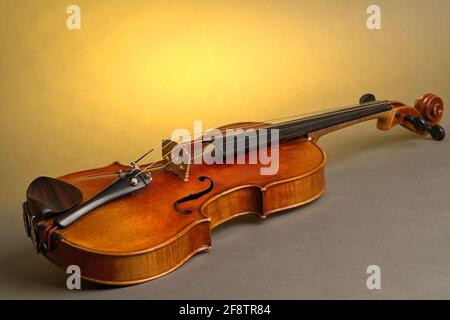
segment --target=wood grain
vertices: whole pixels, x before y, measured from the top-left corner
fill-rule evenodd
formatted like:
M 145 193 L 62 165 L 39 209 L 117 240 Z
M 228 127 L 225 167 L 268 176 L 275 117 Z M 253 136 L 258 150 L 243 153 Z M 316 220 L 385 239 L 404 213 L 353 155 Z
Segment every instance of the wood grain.
M 326 159 L 324 153 L 313 141 L 304 139 L 294 139 L 280 145 L 280 165 L 278 174 L 274 176 L 265 176 L 260 174 L 260 165 L 243 164 L 225 165 L 209 165 L 199 164 L 191 166 L 190 180 L 186 183 L 169 172 L 161 171 L 155 174 L 151 185 L 137 192 L 99 208 L 67 228 L 55 231 L 58 237 L 52 240 L 52 250 L 45 254 L 47 258 L 63 269 L 72 264 L 79 264 L 84 278 L 101 283 L 123 285 L 143 282 L 165 274 L 178 267 L 196 253 L 207 250 L 211 247 L 211 232 L 213 228 L 237 216 L 245 214 L 255 214 L 264 218 L 276 212 L 304 204 L 317 198 L 324 192 L 325 186 L 323 171 Z M 83 191 L 85 201 L 110 183 L 115 176 L 109 173 L 126 168 L 116 163 L 106 167 L 75 173 L 59 178 L 74 185 Z M 182 197 L 205 188 L 205 183 L 198 180 L 199 175 L 209 176 L 214 181 L 215 187 L 211 193 L 199 199 L 182 205 L 184 209 L 190 209 L 194 213 L 187 215 L 180 214 L 173 207 L 173 202 Z M 44 220 L 40 228 L 42 232 L 52 219 Z
M 211 233 L 214 228 L 238 216 L 251 214 L 266 218 L 272 214 L 308 203 L 320 197 L 325 191 L 324 169 L 326 162 L 325 154 L 315 141 L 325 134 L 368 120 L 377 120 L 377 127 L 381 130 L 387 130 L 397 125 L 401 125 L 418 134 L 426 134 L 418 131 L 405 119 L 405 115 L 416 117 L 422 115 L 418 109 L 391 101 L 392 110 L 350 121 L 310 133 L 309 137 L 290 139 L 279 144 L 279 171 L 274 175 L 261 175 L 262 164 L 190 164 L 189 181 L 184 181 L 171 172 L 160 170 L 154 173 L 152 183 L 143 189 L 100 207 L 66 228 L 55 230 L 50 240 L 52 250 L 44 254 L 52 262 L 64 269 L 73 264 L 80 266 L 83 278 L 96 282 L 115 285 L 127 285 L 155 279 L 177 268 L 197 253 L 210 249 L 212 245 Z M 118 162 L 105 167 L 77 172 L 59 178 L 81 189 L 84 202 L 109 185 L 118 176 L 114 173 L 127 167 Z M 175 210 L 174 201 L 205 189 L 209 182 L 200 180 L 199 176 L 208 176 L 215 184 L 211 192 L 195 200 L 180 204 L 180 210 Z M 49 217 L 38 225 L 40 239 L 46 241 L 46 232 L 53 223 Z M 428 109 L 432 107 L 437 110 L 433 105 L 423 103 Z M 192 214 L 182 214 L 187 209 Z M 266 124 L 253 124 L 260 127 Z

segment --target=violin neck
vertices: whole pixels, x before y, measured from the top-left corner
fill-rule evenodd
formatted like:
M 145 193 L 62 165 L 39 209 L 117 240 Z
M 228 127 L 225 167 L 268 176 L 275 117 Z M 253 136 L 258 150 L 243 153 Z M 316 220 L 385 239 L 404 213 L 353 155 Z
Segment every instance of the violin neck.
M 279 129 L 279 139 L 284 140 L 302 136 L 314 136 L 318 137 L 326 133 L 331 132 L 344 127 L 364 121 L 378 118 L 384 113 L 391 110 L 392 108 L 391 104 L 386 101 L 374 101 L 374 102 L 362 104 L 355 107 L 343 109 L 338 111 L 330 112 L 310 117 L 287 122 L 271 126 L 270 129 Z

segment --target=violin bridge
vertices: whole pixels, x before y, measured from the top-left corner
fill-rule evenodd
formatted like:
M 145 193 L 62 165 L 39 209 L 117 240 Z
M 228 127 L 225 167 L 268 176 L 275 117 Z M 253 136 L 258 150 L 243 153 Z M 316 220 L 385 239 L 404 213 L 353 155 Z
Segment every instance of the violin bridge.
M 162 141 L 162 152 L 164 167 L 167 171 L 173 172 L 175 174 L 184 181 L 188 181 L 189 177 L 189 173 L 191 158 L 191 156 L 188 151 L 179 144 L 171 140 L 166 139 Z M 176 157 L 172 158 L 175 153 Z

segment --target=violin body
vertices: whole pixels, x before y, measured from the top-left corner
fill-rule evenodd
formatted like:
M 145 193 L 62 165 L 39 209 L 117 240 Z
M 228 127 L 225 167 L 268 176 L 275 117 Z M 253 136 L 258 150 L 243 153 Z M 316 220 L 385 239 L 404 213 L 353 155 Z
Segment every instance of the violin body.
M 65 270 L 70 265 L 79 265 L 84 278 L 101 283 L 119 285 L 133 284 L 150 280 L 168 273 L 181 265 L 196 253 L 210 249 L 212 244 L 211 231 L 217 226 L 235 217 L 246 214 L 253 214 L 265 218 L 273 213 L 305 204 L 319 197 L 325 190 L 324 168 L 326 160 L 324 153 L 316 143 L 307 139 L 295 139 L 280 146 L 280 166 L 278 175 L 260 175 L 258 164 L 211 165 L 201 164 L 191 166 L 189 183 L 186 183 L 169 172 L 162 171 L 153 175 L 152 188 L 145 188 L 136 192 L 132 197 L 125 197 L 97 209 L 95 213 L 84 217 L 69 227 L 58 231 L 63 241 L 54 241 L 52 250 L 44 254 L 47 258 Z M 88 199 L 110 184 L 115 178 L 104 174 L 128 168 L 115 162 L 107 167 L 74 173 L 58 178 L 75 186 L 82 191 L 84 198 Z M 175 200 L 204 189 L 206 183 L 198 180 L 199 176 L 206 176 L 214 180 L 214 189 L 205 196 L 182 205 L 184 210 L 188 207 L 193 213 L 185 214 L 176 210 L 173 205 Z M 43 231 L 50 220 L 41 227 Z
M 285 138 L 278 145 L 279 155 L 278 172 L 272 175 L 261 175 L 261 163 L 219 164 L 191 163 L 188 178 L 182 179 L 165 167 L 138 181 L 135 171 L 142 172 L 133 162 L 131 173 L 123 175 L 129 167 L 116 162 L 105 167 L 72 173 L 55 179 L 43 177 L 34 180 L 27 191 L 27 201 L 24 205 L 24 220 L 27 233 L 32 239 L 38 252 L 64 270 L 71 265 L 79 266 L 83 278 L 94 282 L 115 285 L 127 285 L 148 281 L 173 271 L 197 253 L 209 250 L 212 246 L 212 232 L 215 227 L 238 216 L 250 214 L 265 218 L 272 214 L 308 203 L 320 197 L 325 191 L 325 153 L 316 143 L 320 136 L 338 129 L 363 121 L 376 119 L 378 128 L 385 131 L 399 124 L 422 137 L 431 135 L 434 140 L 442 140 L 446 133 L 438 124 L 442 116 L 444 102 L 436 96 L 428 94 L 416 101 L 414 108 L 395 101 L 375 101 L 373 95 L 364 95 L 360 106 L 284 124 L 279 127 Z M 248 150 L 245 154 L 246 159 L 258 150 Z M 126 195 L 120 185 L 123 181 L 128 189 Z M 268 125 L 255 123 L 255 128 Z M 292 132 L 300 132 L 293 137 Z M 234 124 L 224 128 L 238 126 Z

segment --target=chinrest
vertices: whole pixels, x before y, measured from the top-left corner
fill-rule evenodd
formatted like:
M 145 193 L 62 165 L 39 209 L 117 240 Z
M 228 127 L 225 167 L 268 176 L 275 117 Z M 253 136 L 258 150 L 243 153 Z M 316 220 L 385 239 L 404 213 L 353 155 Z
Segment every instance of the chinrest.
M 29 186 L 26 193 L 27 200 L 27 204 L 33 211 L 37 218 L 43 218 L 53 216 L 71 209 L 81 203 L 82 199 L 82 192 L 76 187 L 64 181 L 48 177 L 41 176 L 35 179 Z

